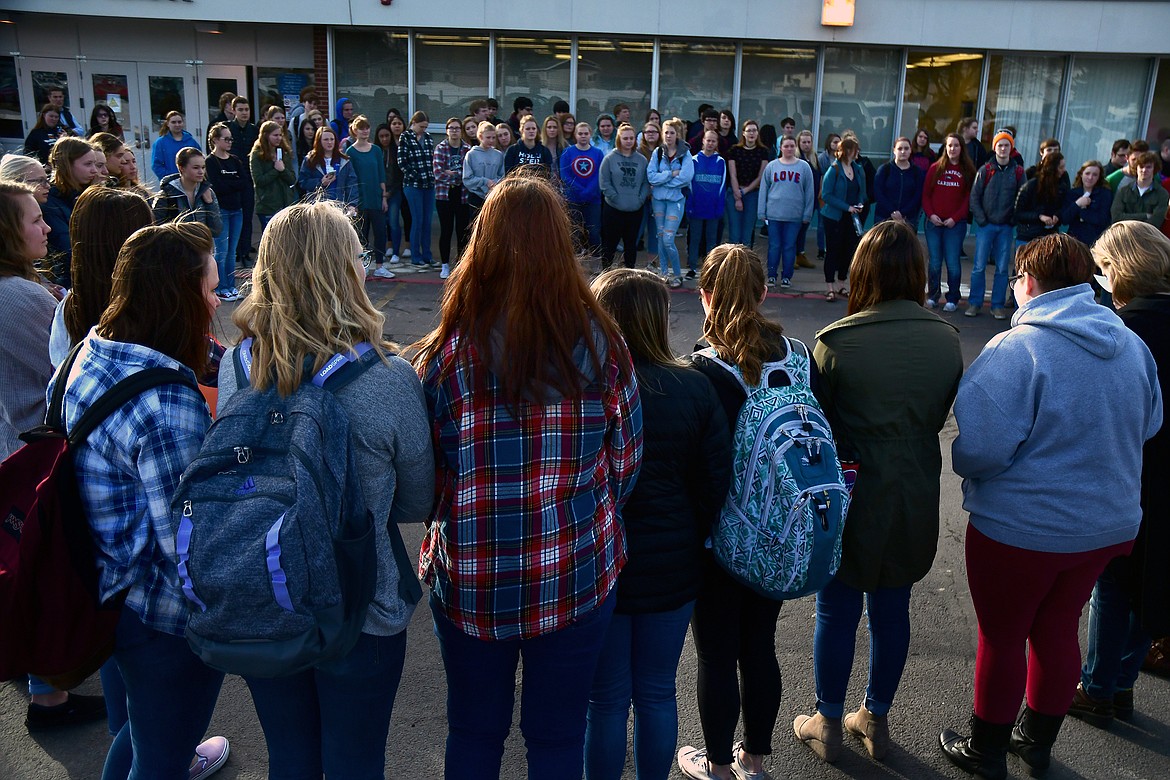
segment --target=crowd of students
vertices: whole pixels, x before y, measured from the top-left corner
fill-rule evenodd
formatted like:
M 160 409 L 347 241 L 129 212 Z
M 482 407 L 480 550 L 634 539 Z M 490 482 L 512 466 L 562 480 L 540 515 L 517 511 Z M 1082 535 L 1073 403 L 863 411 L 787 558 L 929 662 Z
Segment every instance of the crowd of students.
M 783 690 L 774 637 L 781 606 L 728 575 L 705 545 L 731 483 L 731 434 L 750 387 L 807 384 L 825 409 L 841 449 L 860 463 L 836 577 L 817 596 L 813 659 L 817 709 L 793 721 L 794 735 L 825 761 L 836 761 L 849 732 L 879 761 L 892 744 L 890 714 L 909 651 L 911 590 L 933 564 L 939 531 L 940 429 L 955 404 L 954 470 L 965 479 L 967 572 L 980 628 L 970 735 L 944 730 L 939 746 L 955 765 L 984 777 L 1005 777 L 1008 751 L 1042 774 L 1066 713 L 1100 726 L 1134 711 L 1133 685 L 1152 637 L 1170 635 L 1165 503 L 1168 436 L 1161 431 L 1170 313 L 1170 241 L 1158 231 L 1167 200 L 1146 153 L 1130 155 L 1112 209 L 1118 225 L 1096 222 L 1106 166 L 1085 164 L 1071 188 L 1049 143 L 1031 179 L 1020 168 L 1009 131 L 996 134 L 993 156 L 974 167 L 963 135 L 950 135 L 924 175 L 908 138 L 896 141 L 893 160 L 869 177 L 852 134 L 828 139 L 833 161 L 815 160 L 811 136 L 788 127 L 776 150 L 762 149 L 761 128 L 711 110 L 692 133 L 679 118 L 644 123 L 640 137 L 621 110 L 593 125 L 554 115 L 539 126 L 518 99 L 513 124 L 492 122 L 452 120 L 435 146 L 422 111 L 375 128 L 345 99 L 299 163 L 291 148 L 311 110 L 290 131 L 276 111 L 256 129 L 238 96 L 232 121 L 211 127 L 208 156 L 184 139 L 181 116 L 169 117 L 161 141 L 180 145 L 151 205 L 138 182 L 132 154 L 112 133 L 55 139 L 48 177 L 38 160 L 12 155 L 0 162 L 0 299 L 11 316 L 0 339 L 3 456 L 45 415 L 46 390 L 64 381 L 66 427 L 118 379 L 149 367 L 175 368 L 201 384 L 153 387 L 97 428 L 75 454 L 80 491 L 93 527 L 103 600 L 127 594 L 112 659 L 102 669 L 104 700 L 76 696 L 31 679 L 30 729 L 107 717 L 113 741 L 102 777 L 204 778 L 228 759 L 227 739 L 205 735 L 224 675 L 202 664 L 182 636 L 193 605 L 180 586 L 169 501 L 213 419 L 237 393 L 274 387 L 287 396 L 335 355 L 369 347 L 380 365 L 337 393 L 360 435 L 354 454 L 372 512 L 391 523 L 378 538 L 379 580 L 360 639 L 347 656 L 291 678 L 247 679 L 268 746 L 271 776 L 380 776 L 406 647 L 416 574 L 393 554 L 395 522 L 426 522 L 419 562 L 447 679 L 446 778 L 500 778 L 521 661 L 521 720 L 530 776 L 612 780 L 622 775 L 631 704 L 638 778 L 666 778 L 673 761 L 695 780 L 765 779 Z M 976 268 L 1014 231 L 1026 242 L 992 301 L 1012 290 L 1020 310 L 964 375 L 956 328 L 934 314 L 942 258 L 971 210 L 979 227 Z M 448 275 L 437 327 L 398 359 L 365 289 L 362 235 L 385 277 L 398 256 L 392 202 L 409 203 L 412 264 L 430 263 L 430 214 L 438 210 Z M 760 310 L 771 282 L 789 279 L 817 202 L 825 233 L 827 298 L 848 297 L 848 315 L 820 331 L 811 351 Z M 238 355 L 210 338 L 216 306 L 238 295 L 228 259 L 250 202 L 263 227 L 251 292 L 231 315 L 256 359 L 245 382 L 230 370 Z M 719 359 L 675 356 L 668 342 L 669 291 L 683 276 L 674 237 L 685 215 L 698 246 L 687 251 L 705 314 L 702 337 Z M 675 677 L 688 625 L 699 657 L 698 702 L 704 745 L 679 747 Z M 863 705 L 846 713 L 857 626 L 865 604 L 872 641 Z M 579 249 L 600 242 L 611 260 L 622 243 L 627 265 L 586 280 Z M 660 276 L 634 268 L 638 229 L 648 223 L 659 238 Z M 768 221 L 767 261 L 750 249 L 756 224 L 744 212 Z M 1082 668 L 1076 619 L 1090 602 L 1090 646 Z M 1121 316 L 1095 304 L 1094 265 Z M 1069 418 L 1099 421 L 1092 447 Z M 719 208 L 741 241 L 721 243 Z M 929 261 L 917 236 L 918 209 L 926 216 Z M 231 153 L 239 135 L 251 145 L 248 165 Z M 864 231 L 870 191 L 882 220 Z M 298 203 L 297 184 L 325 195 Z M 1083 484 L 1111 485 L 1086 497 Z M 372 412 L 391 401 L 393 418 Z

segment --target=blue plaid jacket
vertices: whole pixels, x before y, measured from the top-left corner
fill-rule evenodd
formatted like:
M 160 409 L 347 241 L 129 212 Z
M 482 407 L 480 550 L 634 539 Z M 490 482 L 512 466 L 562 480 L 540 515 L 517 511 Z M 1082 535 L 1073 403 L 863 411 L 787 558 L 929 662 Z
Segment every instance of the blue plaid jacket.
M 105 420 L 73 454 L 81 496 L 97 547 L 100 598 L 104 601 L 128 588 L 127 603 L 148 627 L 171 635 L 183 635 L 189 613 L 178 582 L 174 535 L 169 504 L 185 466 L 194 458 L 211 423 L 205 399 L 191 387 L 174 384 L 149 389 Z M 120 380 L 147 367 L 169 367 L 190 373 L 189 369 L 163 354 L 143 346 L 103 339 L 91 331 L 68 379 L 63 412 L 66 431 L 74 426 L 87 408 Z

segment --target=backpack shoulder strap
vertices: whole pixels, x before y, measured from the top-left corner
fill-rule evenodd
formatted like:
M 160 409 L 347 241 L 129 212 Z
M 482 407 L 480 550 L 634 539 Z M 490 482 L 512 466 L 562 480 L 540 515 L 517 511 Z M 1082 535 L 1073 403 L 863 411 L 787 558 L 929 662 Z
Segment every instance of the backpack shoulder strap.
M 311 384 L 334 393 L 358 378 L 365 371 L 380 360 L 378 352 L 367 342 L 361 342 L 353 347 L 350 353 L 337 353 L 310 380 Z M 250 382 L 252 363 L 251 347 L 254 340 L 250 337 L 241 341 L 234 354 L 233 364 L 237 381 L 237 389 L 248 386 Z
M 806 346 L 798 340 L 790 339 L 786 336 L 782 336 L 787 350 L 784 359 L 779 362 L 765 365 L 765 374 L 774 369 L 780 368 L 787 372 L 793 383 L 800 382 L 806 388 L 811 390 L 811 358 Z M 797 364 L 791 359 L 795 356 L 804 357 L 803 363 Z
M 732 375 L 740 385 L 746 394 L 750 395 L 753 389 L 747 384 L 739 370 L 734 366 L 721 359 L 716 352 L 713 347 L 706 347 L 696 353 L 716 364 Z
M 186 384 L 198 393 L 198 387 L 189 375 L 176 369 L 161 367 L 155 367 L 142 370 L 122 379 L 90 406 L 81 417 L 68 436 L 71 448 L 84 442 L 96 427 L 128 401 L 133 399 L 148 389 L 169 384 Z
M 54 382 L 52 395 L 46 416 L 46 425 L 56 430 L 63 430 L 63 417 L 62 413 L 63 403 L 68 377 L 84 344 L 84 340 L 75 345 L 70 351 L 58 370 L 56 381 Z

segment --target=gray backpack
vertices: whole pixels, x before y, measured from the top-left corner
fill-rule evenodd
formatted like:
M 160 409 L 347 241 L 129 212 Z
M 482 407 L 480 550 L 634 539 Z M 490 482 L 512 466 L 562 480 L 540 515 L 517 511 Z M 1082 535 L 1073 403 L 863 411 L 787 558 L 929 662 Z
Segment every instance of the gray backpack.
M 251 356 L 249 339 L 237 348 L 235 366 L 239 388 L 211 427 L 199 453 L 184 472 L 171 504 L 181 587 L 192 608 L 186 633 L 191 648 L 207 665 L 226 672 L 261 677 L 289 675 L 348 654 L 358 639 L 377 580 L 376 525 L 364 499 L 354 460 L 348 417 L 333 395 L 381 358 L 368 344 L 359 344 L 351 355 L 337 355 L 286 399 L 274 387 L 263 393 L 249 388 Z

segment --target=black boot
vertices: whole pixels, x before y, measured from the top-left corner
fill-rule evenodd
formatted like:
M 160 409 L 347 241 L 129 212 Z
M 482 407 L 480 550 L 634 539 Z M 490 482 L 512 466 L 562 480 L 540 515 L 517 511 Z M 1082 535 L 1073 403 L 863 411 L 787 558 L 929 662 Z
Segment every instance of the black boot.
M 1042 777 L 1049 767 L 1051 750 L 1064 720 L 1064 716 L 1053 716 L 1037 712 L 1027 706 L 1012 732 L 1009 744 L 1009 750 L 1018 757 L 1029 767 L 1030 775 L 1035 778 Z
M 1013 724 L 992 724 L 973 715 L 970 722 L 971 730 L 971 737 L 965 737 L 949 729 L 944 729 L 939 737 L 940 747 L 950 761 L 964 771 L 989 780 L 1002 780 L 1007 777 L 1006 755 Z

